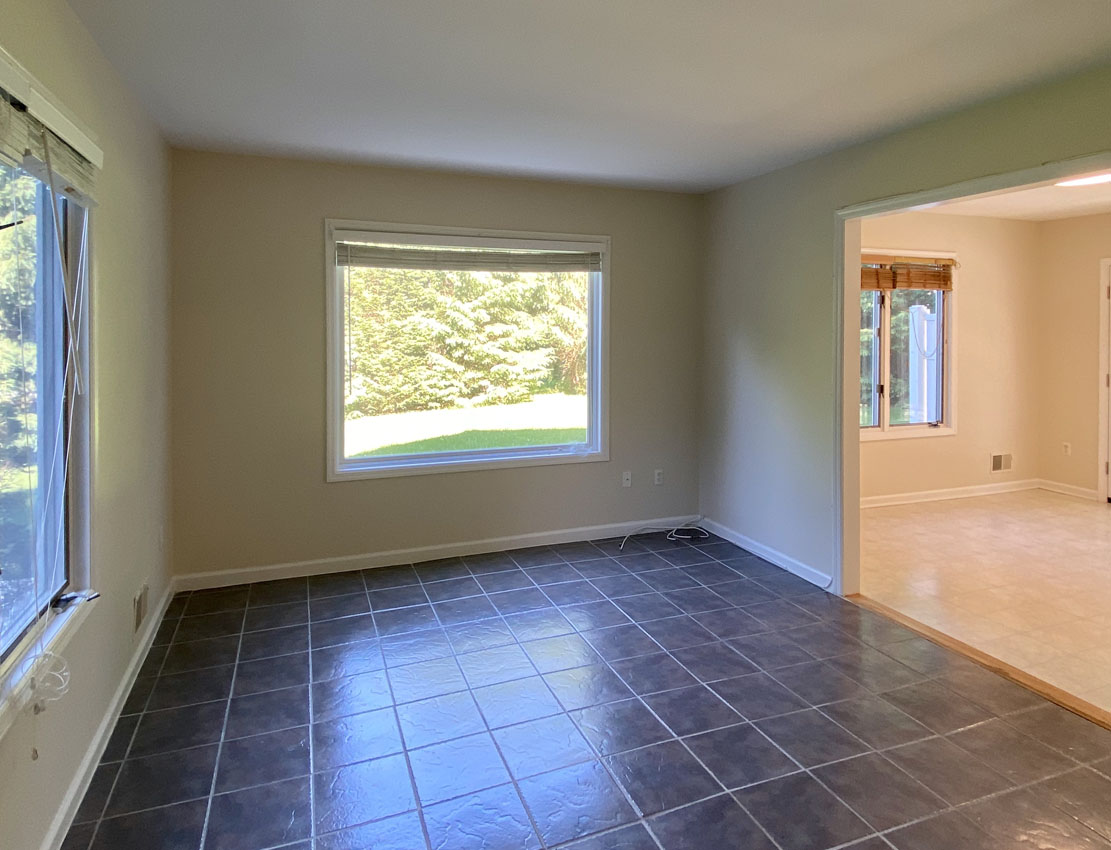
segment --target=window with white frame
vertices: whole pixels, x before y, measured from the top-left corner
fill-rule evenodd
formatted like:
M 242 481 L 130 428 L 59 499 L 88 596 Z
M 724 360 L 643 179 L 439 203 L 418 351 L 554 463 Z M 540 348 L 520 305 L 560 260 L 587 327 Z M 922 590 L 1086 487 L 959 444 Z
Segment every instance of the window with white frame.
M 84 484 L 74 487 L 74 468 L 82 465 L 87 453 L 87 416 L 85 360 L 87 324 L 87 215 L 95 167 L 41 123 L 21 100 L 0 89 L 0 703 L 22 661 L 42 655 L 46 647 L 42 637 L 61 595 L 68 589 L 87 586 L 86 564 L 74 564 L 75 538 L 84 534 L 74 523 Z
M 328 295 L 328 384 L 329 478 L 333 480 L 468 469 L 599 460 L 606 459 L 604 321 L 609 238 L 413 227 L 330 221 L 326 223 Z
M 950 346 L 953 284 L 956 261 L 951 258 L 901 256 L 869 253 L 862 255 L 860 306 L 860 422 L 862 437 L 930 435 L 951 425 L 953 408 Z

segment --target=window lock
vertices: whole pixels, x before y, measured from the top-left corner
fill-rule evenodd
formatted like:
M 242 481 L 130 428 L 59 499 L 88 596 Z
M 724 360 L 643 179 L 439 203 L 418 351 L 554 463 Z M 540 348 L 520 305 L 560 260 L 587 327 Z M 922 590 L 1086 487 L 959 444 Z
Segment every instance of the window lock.
M 65 611 L 71 606 L 76 603 L 90 601 L 99 597 L 99 593 L 95 591 L 79 592 L 71 593 L 60 596 L 51 603 L 51 608 L 56 611 Z

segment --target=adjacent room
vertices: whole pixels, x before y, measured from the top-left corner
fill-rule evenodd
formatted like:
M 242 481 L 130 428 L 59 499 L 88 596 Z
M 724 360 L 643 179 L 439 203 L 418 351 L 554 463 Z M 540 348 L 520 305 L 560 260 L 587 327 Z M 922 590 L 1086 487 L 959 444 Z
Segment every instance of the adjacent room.
M 1111 656 L 1107 656 L 1111 606 L 1111 506 L 1108 502 L 1108 327 L 1111 299 L 1111 180 L 1083 178 L 936 205 L 862 221 L 861 332 L 861 416 L 862 594 L 1077 699 L 1095 712 L 1111 710 Z
M 465 2 L 6 0 L 0 5 L 0 847 L 4 850 L 726 850 L 1111 850 L 1111 505 L 1107 501 L 1111 294 L 1111 15 L 1107 0 L 917 2 Z

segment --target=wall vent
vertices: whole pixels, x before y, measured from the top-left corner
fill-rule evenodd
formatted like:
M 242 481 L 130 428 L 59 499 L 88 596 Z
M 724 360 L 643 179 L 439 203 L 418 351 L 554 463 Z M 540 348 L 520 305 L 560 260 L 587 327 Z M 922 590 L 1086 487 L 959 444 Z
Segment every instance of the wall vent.
M 995 473 L 1009 471 L 1012 469 L 1012 455 L 1009 453 L 993 453 L 991 455 L 990 472 Z

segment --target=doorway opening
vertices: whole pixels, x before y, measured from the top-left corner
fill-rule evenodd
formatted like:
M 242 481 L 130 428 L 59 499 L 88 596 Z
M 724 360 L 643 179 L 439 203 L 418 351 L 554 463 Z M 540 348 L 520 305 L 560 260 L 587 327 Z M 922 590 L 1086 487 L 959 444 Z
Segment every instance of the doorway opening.
M 1111 627 L 1104 612 L 1111 608 L 1111 402 L 1111 153 L 839 210 L 838 340 L 841 591 L 1104 723 L 1111 723 Z

